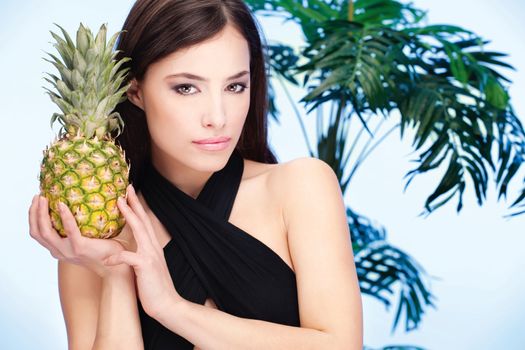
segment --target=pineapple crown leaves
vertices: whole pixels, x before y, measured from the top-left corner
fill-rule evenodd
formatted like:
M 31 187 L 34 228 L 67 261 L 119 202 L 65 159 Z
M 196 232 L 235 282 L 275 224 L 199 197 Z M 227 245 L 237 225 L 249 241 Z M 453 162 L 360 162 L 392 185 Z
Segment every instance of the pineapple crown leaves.
M 49 31 L 55 40 L 53 44 L 59 55 L 45 52 L 50 58 L 42 58 L 46 61 L 51 63 L 59 71 L 59 76 L 49 73 L 44 78 L 55 89 L 44 88 L 51 99 L 60 109 L 63 113 L 54 113 L 51 119 L 51 126 L 58 120 L 62 126 L 59 134 L 81 135 L 87 138 L 95 136 L 99 138 L 108 137 L 115 129 L 119 135 L 124 125 L 123 120 L 117 112 L 111 113 L 118 104 L 126 99 L 125 93 L 130 84 L 121 87 L 128 74 L 129 68 L 122 68 L 123 63 L 130 61 L 129 56 L 116 61 L 119 50 L 112 50 L 118 37 L 123 31 L 117 32 L 106 42 L 107 28 L 106 24 L 102 24 L 96 36 L 86 27 L 81 23 L 76 34 L 76 44 L 62 27 L 55 23 L 62 33 L 63 37 Z

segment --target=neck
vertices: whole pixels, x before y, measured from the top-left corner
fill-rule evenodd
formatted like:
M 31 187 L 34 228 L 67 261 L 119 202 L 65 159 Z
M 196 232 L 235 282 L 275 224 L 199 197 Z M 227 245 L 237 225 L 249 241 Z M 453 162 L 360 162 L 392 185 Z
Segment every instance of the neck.
M 203 171 L 190 167 L 176 159 L 167 155 L 156 148 L 155 150 L 152 150 L 152 164 L 159 173 L 179 189 L 193 198 L 196 199 L 208 180 L 213 174 L 216 171 L 220 170 L 225 164 L 220 164 L 216 170 L 214 168 Z

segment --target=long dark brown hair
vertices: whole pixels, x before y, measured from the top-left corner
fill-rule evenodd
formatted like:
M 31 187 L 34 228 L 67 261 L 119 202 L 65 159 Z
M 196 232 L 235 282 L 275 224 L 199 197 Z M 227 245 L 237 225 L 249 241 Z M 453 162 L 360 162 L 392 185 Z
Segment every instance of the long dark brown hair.
M 135 77 L 139 82 L 143 79 L 149 65 L 180 49 L 197 44 L 216 35 L 228 24 L 234 26 L 247 40 L 250 53 L 250 106 L 240 138 L 236 148 L 244 158 L 266 163 L 278 163 L 267 142 L 267 115 L 268 103 L 266 65 L 261 41 L 262 32 L 254 15 L 242 0 L 201 0 L 197 1 L 179 0 L 136 0 L 126 19 L 116 44 L 117 60 L 125 56 L 132 58 L 121 68 L 130 67 L 127 80 L 123 82 L 123 86 Z M 144 111 L 126 99 L 115 107 L 115 111 L 119 113 L 125 122 L 122 133 L 116 138 L 116 142 L 125 150 L 127 161 L 131 164 L 130 181 L 136 188 L 140 187 L 144 162 L 151 157 L 150 137 Z

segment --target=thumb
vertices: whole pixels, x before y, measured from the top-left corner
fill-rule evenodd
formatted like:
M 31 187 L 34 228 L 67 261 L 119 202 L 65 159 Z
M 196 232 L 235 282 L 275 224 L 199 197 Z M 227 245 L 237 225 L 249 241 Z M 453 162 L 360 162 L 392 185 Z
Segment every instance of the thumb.
M 123 251 L 119 253 L 114 255 L 110 256 L 103 261 L 104 265 L 108 266 L 112 266 L 116 265 L 123 264 L 123 263 L 133 267 L 137 267 L 141 265 L 141 261 L 139 257 L 136 253 L 128 251 Z

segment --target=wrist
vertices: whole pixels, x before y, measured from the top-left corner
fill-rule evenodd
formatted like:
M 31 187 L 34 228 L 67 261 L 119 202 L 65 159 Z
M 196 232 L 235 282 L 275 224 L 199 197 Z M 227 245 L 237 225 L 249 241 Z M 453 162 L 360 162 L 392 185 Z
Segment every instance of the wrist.
M 106 267 L 105 271 L 102 275 L 102 280 L 106 281 L 111 280 L 120 279 L 124 278 L 127 279 L 133 276 L 134 272 L 132 267 L 125 264 L 119 264 L 121 265 L 110 266 Z
M 160 303 L 158 311 L 150 316 L 154 318 L 162 324 L 166 326 L 169 323 L 173 322 L 174 317 L 175 318 L 180 320 L 187 311 L 188 305 L 191 302 L 185 299 L 177 294 L 169 297 L 164 303 Z

